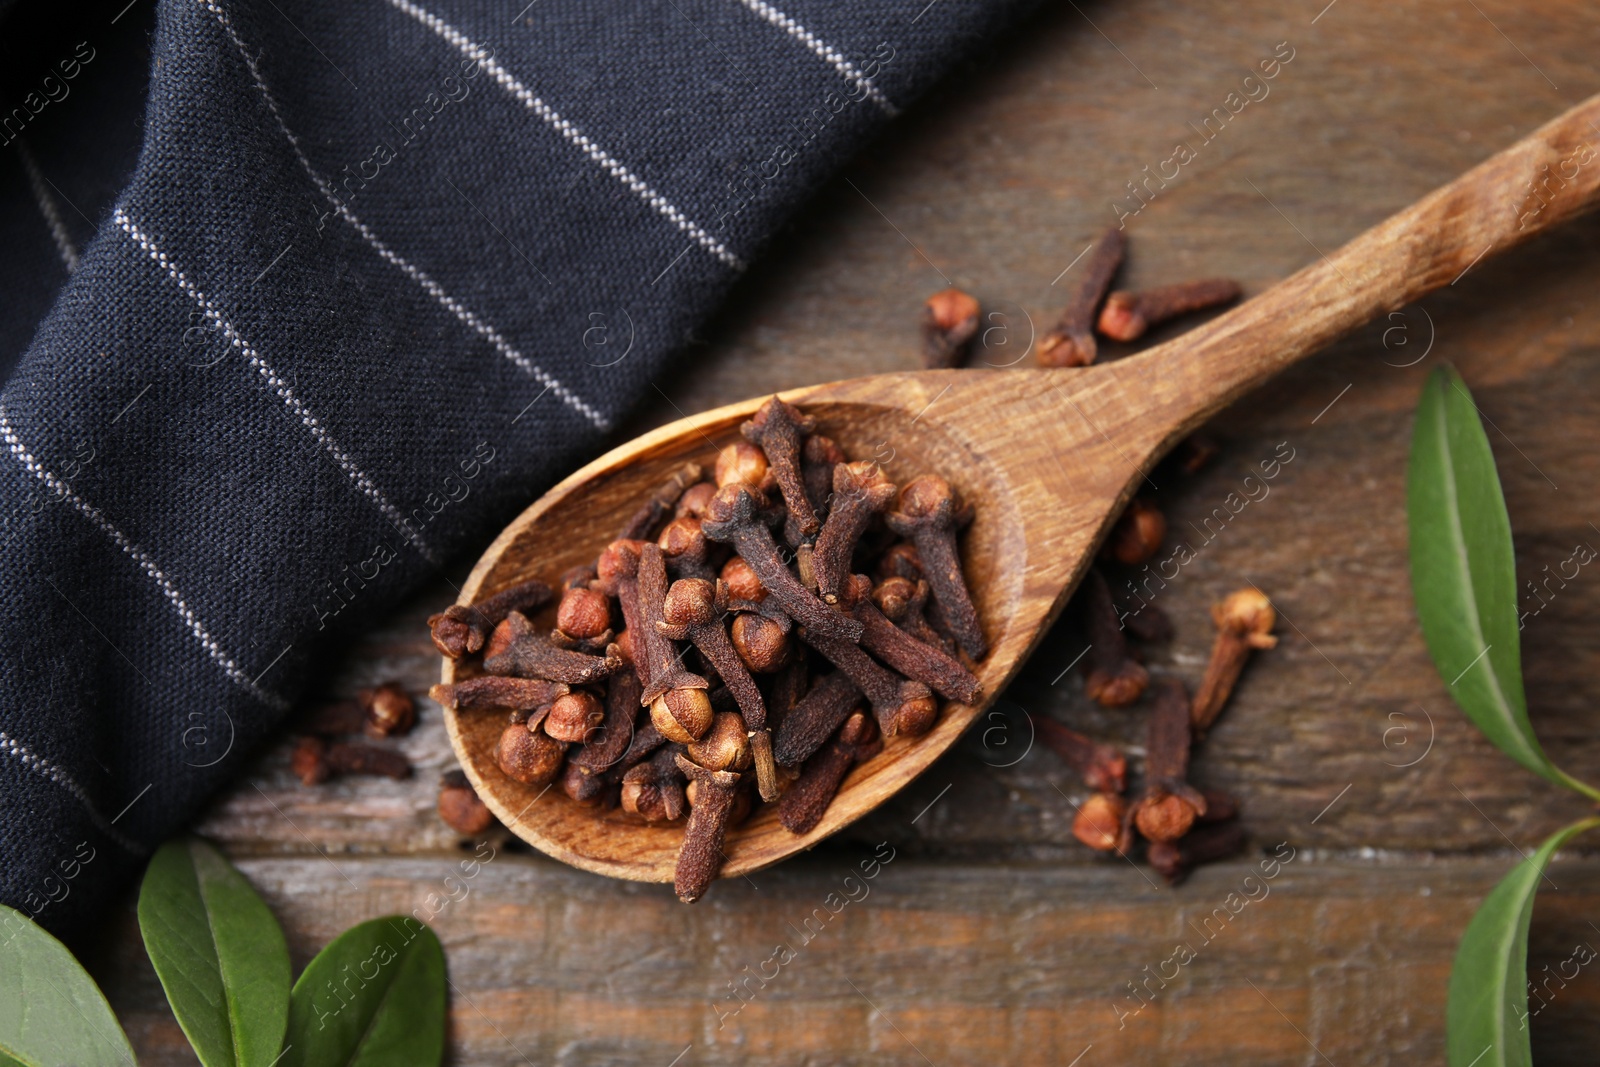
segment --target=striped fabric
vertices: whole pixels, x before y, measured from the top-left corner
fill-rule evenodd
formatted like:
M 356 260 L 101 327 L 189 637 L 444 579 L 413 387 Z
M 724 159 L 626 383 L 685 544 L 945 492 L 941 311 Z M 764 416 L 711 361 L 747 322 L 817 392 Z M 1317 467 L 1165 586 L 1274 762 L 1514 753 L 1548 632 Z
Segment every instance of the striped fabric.
M 585 0 L 118 0 L 83 10 L 0 2 L 6 60 L 0 110 L 0 585 L 10 617 L 0 632 L 0 899 L 72 938 L 259 745 L 300 695 L 312 653 L 382 614 L 448 560 L 476 549 L 539 491 L 597 450 L 795 206 L 1010 10 L 969 0 Z

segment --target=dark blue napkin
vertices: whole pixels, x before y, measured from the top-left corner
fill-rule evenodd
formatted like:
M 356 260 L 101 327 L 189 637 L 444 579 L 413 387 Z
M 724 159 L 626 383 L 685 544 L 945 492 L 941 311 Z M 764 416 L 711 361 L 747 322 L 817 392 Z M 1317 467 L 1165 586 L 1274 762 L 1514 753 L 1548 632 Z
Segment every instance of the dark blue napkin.
M 547 485 L 596 452 L 788 214 L 969 47 L 1011 15 L 1016 3 L 710 0 L 648 2 L 405 0 L 115 0 L 107 6 L 2 5 L 5 70 L 0 116 L 0 587 L 8 617 L 0 632 L 0 898 L 66 935 L 79 935 L 145 861 L 249 756 L 300 695 L 309 656 L 392 606 L 453 556 L 478 547 Z

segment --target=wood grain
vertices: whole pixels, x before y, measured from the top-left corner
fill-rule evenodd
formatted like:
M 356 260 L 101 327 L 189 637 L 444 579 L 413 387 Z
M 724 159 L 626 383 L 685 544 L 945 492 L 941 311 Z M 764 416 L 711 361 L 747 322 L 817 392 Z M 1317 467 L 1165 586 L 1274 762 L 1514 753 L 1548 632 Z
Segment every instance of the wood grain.
M 1525 580 L 1595 539 L 1600 488 L 1600 225 L 1590 218 L 1471 268 L 1460 280 L 1292 369 L 1207 424 L 1224 450 L 1202 475 L 1147 486 L 1196 555 L 1158 594 L 1178 636 L 1148 657 L 1153 674 L 1197 681 L 1209 646 L 1208 605 L 1248 579 L 1271 594 L 1286 619 L 1281 647 L 1257 660 L 1194 764 L 1194 778 L 1242 797 L 1245 825 L 1258 845 L 1289 840 L 1311 859 L 1251 917 L 1232 955 L 1209 956 L 1119 1040 L 1100 1043 L 1080 1062 L 1325 1063 L 1293 1030 L 1298 1026 L 1338 1066 L 1441 1060 L 1443 981 L 1466 916 L 1517 854 L 1585 810 L 1578 800 L 1517 770 L 1454 711 L 1418 635 L 1406 581 L 1403 474 L 1412 411 L 1425 373 L 1441 358 L 1457 363 L 1490 422 Z M 1600 88 L 1591 57 L 1600 11 L 1580 2 L 1361 4 L 1282 5 L 1252 0 L 1222 7 L 1136 0 L 1060 7 L 1028 23 L 955 76 L 826 190 L 755 268 L 706 334 L 685 337 L 685 358 L 623 439 L 691 412 L 823 381 L 916 369 L 920 301 L 950 283 L 973 291 L 993 314 L 984 360 L 1005 365 L 1059 310 L 1059 276 L 1128 195 L 1125 184 L 1164 158 L 1278 40 L 1292 43 L 1296 59 L 1130 223 L 1131 256 L 1120 283 L 1137 288 L 1206 275 L 1230 275 L 1260 293 Z M 1027 750 L 1030 717 L 1051 716 L 1104 738 L 1140 744 L 1144 712 L 1095 709 L 1066 668 L 1082 647 L 1068 626 L 1054 627 L 985 718 L 904 791 L 815 850 L 679 907 L 666 889 L 594 877 L 529 854 L 502 854 L 482 876 L 506 880 L 439 916 L 454 983 L 452 1063 L 523 1064 L 496 1027 L 537 1062 L 670 1064 L 737 1062 L 920 1063 L 896 1027 L 936 1063 L 1069 1061 L 1114 1017 L 1106 1001 L 1242 869 L 1219 869 L 1163 896 L 1073 843 L 1069 826 L 1081 789 L 1045 751 Z M 410 910 L 465 854 L 432 813 L 434 774 L 454 762 L 438 708 L 423 700 L 419 729 L 400 744 L 420 765 L 413 782 L 347 781 L 308 791 L 287 774 L 287 738 L 218 799 L 200 827 L 243 861 L 287 926 L 297 965 L 344 926 L 387 909 Z M 1526 622 L 1524 656 L 1532 718 L 1552 757 L 1577 776 L 1600 779 L 1600 658 L 1591 567 Z M 841 868 L 885 839 L 900 852 L 871 898 L 846 910 L 851 937 L 816 941 L 766 1001 L 741 1013 L 739 1036 L 720 1033 L 707 997 L 770 953 L 772 932 L 819 902 Z M 454 599 L 468 560 L 334 661 L 323 683 L 334 696 L 395 676 L 421 694 L 438 676 L 422 619 Z M 138 948 L 128 906 L 98 968 L 145 1064 L 192 1064 Z M 1580 840 L 1535 909 L 1531 968 L 1554 967 L 1593 932 L 1594 845 Z M 1596 975 L 1588 968 L 1533 1023 L 1536 1063 L 1589 1063 L 1600 1034 Z M 1208 538 L 1203 521 L 1282 442 L 1295 451 L 1270 492 Z

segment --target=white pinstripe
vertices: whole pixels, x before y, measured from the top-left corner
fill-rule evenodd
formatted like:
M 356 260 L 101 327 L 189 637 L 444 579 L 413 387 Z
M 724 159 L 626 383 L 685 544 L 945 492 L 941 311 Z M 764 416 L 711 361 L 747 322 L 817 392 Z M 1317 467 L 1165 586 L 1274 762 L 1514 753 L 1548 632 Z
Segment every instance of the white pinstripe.
M 86 792 L 71 776 L 52 761 L 35 753 L 4 731 L 0 731 L 0 749 L 17 759 L 25 767 L 49 779 L 77 799 L 101 831 L 126 850 L 137 856 L 149 851 L 138 843 L 116 831 L 108 820 L 97 810 Z
M 280 710 L 288 710 L 288 702 L 259 688 L 222 649 L 187 603 L 179 591 L 150 557 L 95 508 L 34 458 L 13 429 L 3 405 L 0 403 L 0 435 L 23 467 L 38 478 L 58 496 L 71 502 L 75 508 L 106 534 L 147 573 L 174 607 L 197 640 L 228 677 L 262 702 Z
M 383 493 L 331 436 L 311 411 L 295 394 L 293 389 L 260 354 L 241 337 L 231 324 L 215 307 L 210 299 L 189 280 L 185 273 L 119 207 L 114 212 L 115 221 L 134 243 L 141 247 L 202 310 L 231 343 L 261 375 L 270 387 L 332 457 L 359 491 L 369 498 L 419 552 L 436 564 L 440 562 L 407 519 L 389 502 Z
M 627 186 L 650 206 L 723 262 L 736 270 L 744 270 L 746 265 L 741 259 L 577 127 L 553 109 L 495 61 L 488 51 L 430 12 L 407 0 L 387 0 L 391 5 L 416 19 L 454 46 L 470 59 L 481 64 L 501 86 L 614 177 Z
M 763 0 L 739 0 L 743 5 L 772 24 L 782 29 L 802 43 L 811 51 L 834 67 L 841 75 L 864 86 L 867 95 L 890 117 L 898 115 L 898 110 L 860 69 L 835 48 L 823 41 L 790 16 Z
M 601 430 L 611 430 L 611 421 L 515 348 L 494 328 L 453 297 L 428 274 L 391 249 L 340 200 L 329 185 L 313 168 L 298 139 L 286 124 L 255 62 L 222 8 L 211 0 L 196 0 L 214 14 L 240 53 L 267 105 L 304 171 L 342 218 L 364 238 L 382 258 L 404 273 L 462 322 L 486 339 L 498 352 L 582 414 Z
M 50 230 L 59 254 L 69 274 L 75 273 L 78 265 L 78 253 L 64 224 L 58 208 L 46 187 L 46 181 L 26 143 L 17 139 L 17 148 L 37 204 Z

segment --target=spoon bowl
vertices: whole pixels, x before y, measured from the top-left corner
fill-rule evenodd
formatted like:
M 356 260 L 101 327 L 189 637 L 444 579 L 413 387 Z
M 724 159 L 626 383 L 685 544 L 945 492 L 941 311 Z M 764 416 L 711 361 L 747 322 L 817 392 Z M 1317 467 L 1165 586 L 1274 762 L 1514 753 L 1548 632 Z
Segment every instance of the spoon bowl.
M 975 509 L 975 519 L 960 541 L 965 572 L 991 651 L 976 668 L 982 696 L 976 705 L 946 704 L 930 734 L 887 739 L 883 753 L 853 769 L 817 827 L 802 836 L 780 826 L 774 805 L 759 806 L 745 823 L 728 831 L 722 876 L 748 874 L 810 847 L 871 810 L 911 781 L 951 745 L 1011 680 L 1069 598 L 1109 527 L 1167 449 L 1239 395 L 1366 321 L 1448 283 L 1488 254 L 1510 247 L 1591 207 L 1600 195 L 1600 167 L 1587 167 L 1552 193 L 1531 222 L 1517 207 L 1542 166 L 1573 156 L 1600 121 L 1600 96 L 1586 101 L 1448 185 L 1253 299 L 1173 341 L 1124 360 L 1073 370 L 953 370 L 881 375 L 782 392 L 854 459 L 876 459 L 896 485 L 924 473 L 940 473 Z M 710 469 L 718 452 L 767 398 L 759 397 L 677 421 L 616 448 L 556 485 L 501 533 L 474 568 L 457 601 L 467 606 L 523 579 L 552 577 L 575 565 L 592 562 L 646 496 L 687 460 Z M 578 805 L 553 786 L 526 786 L 499 772 L 494 754 L 506 717 L 499 710 L 446 711 L 446 723 L 457 757 L 488 808 L 515 834 L 557 859 L 596 873 L 639 881 L 672 882 L 683 827 L 646 825 L 618 810 L 599 812 Z M 478 673 L 477 664 L 445 659 L 442 680 L 450 684 Z

